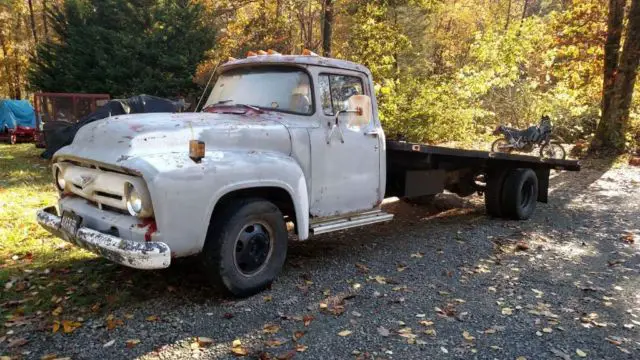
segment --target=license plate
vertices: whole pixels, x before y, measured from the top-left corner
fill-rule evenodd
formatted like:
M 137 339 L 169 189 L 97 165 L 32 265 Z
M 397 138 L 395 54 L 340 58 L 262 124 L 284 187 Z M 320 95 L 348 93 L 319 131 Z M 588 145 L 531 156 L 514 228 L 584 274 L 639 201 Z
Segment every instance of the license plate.
M 70 211 L 63 211 L 62 218 L 60 226 L 61 231 L 71 238 L 74 238 L 81 222 L 81 217 Z

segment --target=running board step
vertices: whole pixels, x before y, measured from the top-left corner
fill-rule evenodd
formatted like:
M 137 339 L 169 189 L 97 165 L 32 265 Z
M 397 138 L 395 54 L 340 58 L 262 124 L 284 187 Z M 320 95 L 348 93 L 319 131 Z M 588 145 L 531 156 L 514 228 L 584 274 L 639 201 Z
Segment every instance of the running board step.
M 381 222 L 390 221 L 395 215 L 387 213 L 379 210 L 358 214 L 342 218 L 334 219 L 328 221 L 311 224 L 310 229 L 312 234 L 315 235 L 362 226 Z

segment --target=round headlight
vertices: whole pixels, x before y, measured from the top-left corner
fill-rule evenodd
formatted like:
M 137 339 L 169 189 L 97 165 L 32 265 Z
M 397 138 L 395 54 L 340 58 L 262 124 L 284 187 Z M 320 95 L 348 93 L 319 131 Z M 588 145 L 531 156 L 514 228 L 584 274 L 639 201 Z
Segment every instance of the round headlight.
M 60 167 L 56 167 L 55 174 L 55 182 L 58 189 L 58 190 L 63 191 L 64 191 L 66 183 L 61 170 Z
M 141 194 L 138 192 L 132 184 L 127 184 L 126 198 L 126 202 L 127 208 L 129 212 L 132 216 L 138 216 L 143 210 L 143 202 Z

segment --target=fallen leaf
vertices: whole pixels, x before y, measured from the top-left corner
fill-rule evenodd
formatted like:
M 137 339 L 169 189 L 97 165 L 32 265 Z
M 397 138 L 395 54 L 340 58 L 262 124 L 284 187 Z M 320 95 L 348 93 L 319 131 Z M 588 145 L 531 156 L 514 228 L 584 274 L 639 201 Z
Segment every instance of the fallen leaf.
M 268 296 L 263 296 L 264 303 L 265 302 L 271 302 L 272 300 L 272 295 L 266 295 Z
M 157 315 L 151 315 L 146 318 L 146 321 L 153 322 L 158 321 L 158 319 L 159 319 Z
M 352 335 L 352 331 L 348 330 L 344 330 L 338 333 L 338 335 L 342 337 L 345 337 L 350 335 L 351 333 Z
M 542 331 L 545 333 L 552 333 L 553 330 L 550 328 L 546 327 L 545 329 L 544 327 Z
M 14 347 L 19 347 L 24 345 L 28 343 L 28 340 L 23 338 L 15 338 L 8 341 L 7 347 L 11 348 Z
M 432 336 L 436 336 L 436 332 L 435 329 L 428 329 L 424 330 L 424 332 L 426 335 Z
M 404 264 L 398 264 L 397 266 L 397 270 L 398 272 L 402 272 L 407 269 L 407 266 Z
M 295 348 L 296 351 L 299 352 L 303 352 L 307 350 L 308 348 L 308 346 L 301 344 L 297 344 Z
M 355 265 L 361 272 L 365 273 L 369 271 L 369 268 L 365 265 L 360 263 L 356 263 Z
M 314 316 L 310 315 L 305 315 L 303 318 L 304 325 L 306 328 L 310 324 L 313 319 L 314 321 Z
M 130 339 L 126 341 L 126 347 L 131 349 L 132 348 L 136 346 L 136 345 L 140 343 L 140 340 L 138 339 Z
M 387 284 L 386 278 L 382 276 L 378 276 L 380 275 L 374 277 L 375 281 L 379 283 L 380 284 Z
M 448 350 L 444 347 L 440 346 L 442 347 L 440 348 L 443 353 L 447 354 L 448 352 Z
M 241 341 L 238 339 L 234 339 L 232 343 L 232 347 L 238 347 L 242 346 Z
M 55 354 L 47 354 L 40 357 L 40 360 L 50 360 L 59 359 L 59 357 Z
M 214 342 L 213 339 L 206 337 L 197 337 L 196 340 L 199 347 L 202 348 L 210 346 Z
M 520 356 L 515 359 L 517 360 L 527 360 L 527 358 L 523 356 Z
M 381 336 L 386 337 L 390 335 L 390 331 L 386 328 L 381 326 L 377 328 L 377 331 Z
M 134 315 L 129 313 L 127 313 L 123 316 L 127 319 L 133 319 L 134 317 Z
M 273 348 L 274 347 L 278 347 L 282 345 L 286 342 L 284 339 L 269 339 L 264 342 L 266 346 Z
M 299 339 L 305 335 L 305 332 L 303 331 L 295 331 L 293 335 L 293 339 L 294 341 L 298 341 Z
M 463 331 L 463 338 L 468 342 L 473 342 L 475 339 L 475 337 L 471 336 L 469 332 L 467 331 Z
M 52 313 L 53 316 L 59 316 L 63 311 L 63 310 L 62 306 L 59 306 L 53 310 Z
M 425 326 L 432 326 L 434 324 L 433 321 L 427 320 L 423 320 L 419 321 L 419 324 Z
M 57 321 L 54 321 L 52 328 L 52 332 L 55 333 L 60 329 L 60 322 L 56 320 Z
M 529 246 L 526 241 L 522 240 L 521 240 L 516 243 L 516 250 L 523 251 L 525 251 L 529 249 Z
M 263 327 L 263 332 L 266 333 L 273 334 L 277 333 L 280 329 L 280 328 L 278 325 L 274 324 L 265 324 Z
M 231 350 L 232 353 L 237 356 L 246 356 L 248 355 L 248 351 L 244 348 L 240 346 L 236 347 L 232 347 Z
M 577 350 L 576 348 L 576 354 L 580 357 L 585 357 L 588 355 L 585 352 L 578 348 Z
M 496 329 L 494 328 L 489 328 L 485 330 L 484 333 L 487 334 L 492 334 L 496 333 Z
M 280 354 L 276 356 L 276 359 L 281 360 L 289 360 L 293 358 L 295 356 L 296 352 L 297 351 L 292 350 L 285 353 Z
M 68 321 L 66 320 L 62 322 L 62 324 L 64 333 L 70 333 L 82 325 L 80 322 Z
M 425 255 L 423 254 L 425 253 L 419 252 L 415 253 L 412 253 L 411 256 L 413 258 L 421 258 Z
M 501 313 L 504 315 L 512 315 L 513 311 L 513 309 L 506 307 L 504 308 L 502 308 Z

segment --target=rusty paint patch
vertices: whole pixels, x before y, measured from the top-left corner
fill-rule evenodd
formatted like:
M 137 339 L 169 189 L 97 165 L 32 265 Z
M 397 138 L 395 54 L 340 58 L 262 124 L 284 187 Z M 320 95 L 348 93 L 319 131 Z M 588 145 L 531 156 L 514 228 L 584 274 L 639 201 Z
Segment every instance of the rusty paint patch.
M 157 227 L 155 220 L 151 219 L 143 219 L 141 224 L 136 225 L 140 228 L 144 228 L 147 227 L 147 230 L 144 237 L 147 242 L 151 241 L 152 239 L 152 235 L 158 230 Z

